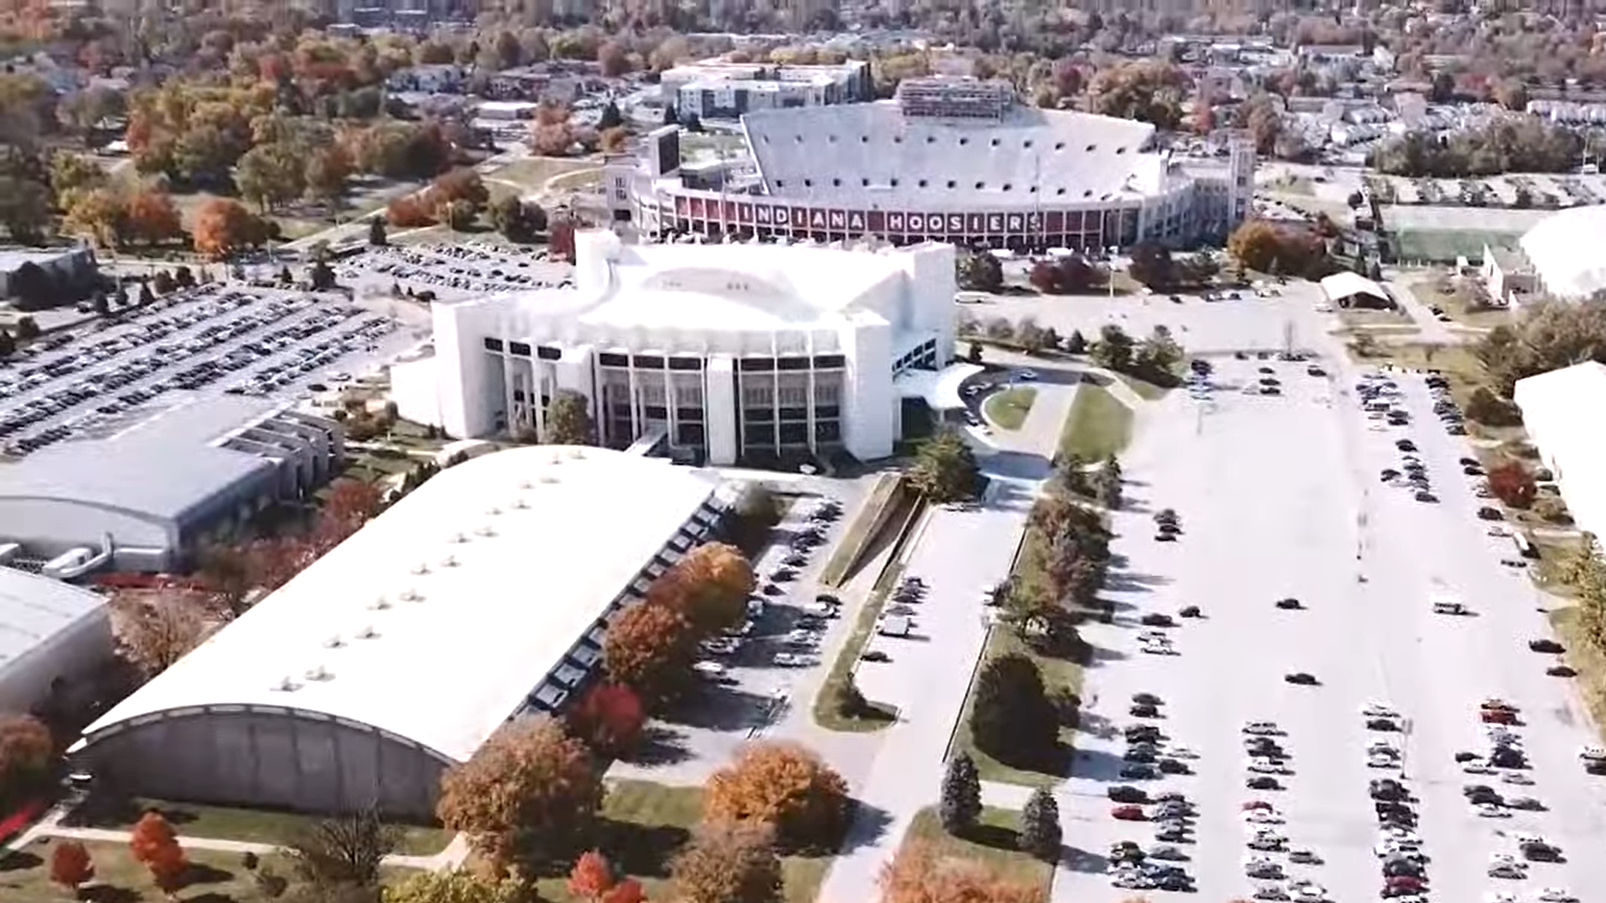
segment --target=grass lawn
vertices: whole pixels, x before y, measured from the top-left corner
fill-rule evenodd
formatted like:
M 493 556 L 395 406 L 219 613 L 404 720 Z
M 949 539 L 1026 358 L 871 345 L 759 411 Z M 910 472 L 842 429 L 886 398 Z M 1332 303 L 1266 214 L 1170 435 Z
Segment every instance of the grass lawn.
M 823 587 L 837 587 L 848 578 L 850 570 L 872 538 L 873 527 L 881 520 L 886 508 L 894 499 L 901 481 L 898 473 L 882 473 L 833 550 L 832 555 L 820 573 L 819 582 Z
M 319 820 L 316 816 L 282 811 L 213 806 L 135 798 L 106 817 L 93 822 L 88 826 L 118 830 L 129 830 L 144 812 L 153 808 L 162 812 L 180 835 L 196 837 L 283 845 L 289 843 L 300 833 L 315 826 Z M 401 835 L 396 853 L 410 855 L 432 855 L 444 849 L 454 834 L 439 827 L 397 824 Z
M 966 751 L 974 758 L 981 779 L 1027 786 L 1053 786 L 1061 782 L 1067 775 L 1075 729 L 1071 726 L 1061 726 L 1059 733 L 1059 766 L 1050 770 L 1035 770 L 1017 767 L 1001 762 L 974 747 L 971 736 L 970 723 L 973 699 L 968 691 L 951 752 Z M 1035 662 L 1040 670 L 1045 687 L 1051 693 L 1058 687 L 1067 686 L 1074 692 L 1081 693 L 1083 674 L 1082 664 L 1069 659 L 1039 655 L 1023 642 L 1009 626 L 1000 624 L 991 629 L 981 657 L 980 667 L 985 667 L 990 660 L 1009 654 L 1021 654 Z
M 600 165 L 600 161 L 591 159 L 531 157 L 513 161 L 482 176 L 492 202 L 509 195 L 527 195 L 542 191 L 551 179 L 582 170 L 596 170 Z M 601 176 L 599 171 L 588 176 L 590 181 L 599 181 Z M 578 186 L 572 183 L 561 186 L 572 190 Z M 576 176 L 583 183 L 588 178 Z
M 1115 397 L 1105 388 L 1084 382 L 1079 388 L 1061 434 L 1059 450 L 1062 455 L 1074 454 L 1087 461 L 1098 461 L 1124 450 L 1130 440 L 1133 426 L 1133 411 Z
M 603 817 L 598 846 L 619 871 L 641 882 L 649 899 L 669 899 L 669 864 L 675 852 L 690 838 L 692 827 L 699 821 L 702 809 L 702 789 L 694 787 L 671 787 L 643 781 L 620 781 L 611 783 L 603 807 Z M 830 861 L 828 857 L 783 856 L 783 897 L 786 903 L 813 903 Z M 568 892 L 566 875 L 543 878 L 537 883 L 541 899 L 553 903 L 581 903 Z
M 933 845 L 940 857 L 966 860 L 983 866 L 999 878 L 1012 882 L 1026 884 L 1039 889 L 1043 899 L 1047 899 L 1053 876 L 1054 866 L 1018 850 L 1020 812 L 985 806 L 975 828 L 965 837 L 956 837 L 943 830 L 936 808 L 923 808 L 915 816 L 904 838 L 903 843 L 924 842 Z
M 1157 384 L 1130 374 L 1122 373 L 1115 375 L 1136 394 L 1145 401 L 1157 401 L 1170 391 L 1170 387 Z
M 1559 640 L 1566 649 L 1564 660 L 1578 672 L 1574 680 L 1598 732 L 1601 725 L 1606 725 L 1606 656 L 1587 639 L 1579 622 L 1579 609 L 1575 604 L 1551 609 L 1548 616 Z
M 993 394 L 986 399 L 983 406 L 984 412 L 994 425 L 1002 429 L 1013 430 L 1019 429 L 1035 400 L 1036 390 L 1030 387 L 1013 387 Z
M 1482 328 L 1512 323 L 1511 313 L 1505 309 L 1491 308 L 1469 309 L 1466 303 L 1467 298 L 1455 291 L 1443 292 L 1439 290 L 1436 279 L 1427 279 L 1413 283 L 1412 288 L 1417 296 L 1424 304 L 1441 307 L 1457 324 Z
M 187 885 L 171 899 L 201 903 L 266 903 L 270 898 L 258 888 L 251 874 L 241 864 L 241 854 L 206 850 L 188 850 L 187 857 L 192 866 Z M 127 846 L 119 843 L 84 842 L 96 869 L 96 880 L 86 885 L 81 899 L 111 903 L 157 903 L 170 899 L 155 888 L 145 867 L 133 859 Z M 43 839 L 7 857 L 0 866 L 0 899 L 8 903 L 60 903 L 74 898 L 49 880 L 49 859 L 54 841 Z M 290 868 L 269 858 L 264 864 L 281 877 L 290 877 Z
M 1362 326 L 1372 327 L 1385 326 L 1413 326 L 1414 322 L 1408 313 L 1401 309 L 1383 310 L 1348 308 L 1340 308 L 1338 312 L 1339 319 L 1347 326 L 1353 327 Z

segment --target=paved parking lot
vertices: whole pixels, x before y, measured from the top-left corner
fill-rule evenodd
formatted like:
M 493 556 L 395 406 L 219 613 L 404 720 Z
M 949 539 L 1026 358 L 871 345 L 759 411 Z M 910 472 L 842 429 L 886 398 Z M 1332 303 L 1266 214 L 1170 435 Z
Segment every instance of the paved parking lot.
M 1117 607 L 1112 624 L 1089 624 L 1084 634 L 1096 650 L 1088 680 L 1089 714 L 1073 779 L 1061 790 L 1069 857 L 1054 886 L 1055 900 L 1113 901 L 1162 891 L 1115 888 L 1104 873 L 1110 844 L 1124 838 L 1152 845 L 1153 825 L 1112 819 L 1107 791 L 1120 783 L 1183 792 L 1199 809 L 1184 865 L 1207 900 L 1246 897 L 1262 883 L 1245 877 L 1244 801 L 1263 798 L 1277 808 L 1282 823 L 1264 825 L 1319 856 L 1320 865 L 1295 864 L 1285 852 L 1265 853 L 1285 874 L 1319 883 L 1335 901 L 1374 899 L 1384 884 L 1373 848 L 1380 836 L 1367 781 L 1402 771 L 1368 767 L 1367 748 L 1382 737 L 1400 749 L 1406 786 L 1414 793 L 1433 900 L 1474 901 L 1492 892 L 1514 892 L 1526 903 L 1542 887 L 1565 888 L 1586 901 L 1606 893 L 1606 864 L 1592 854 L 1591 841 L 1601 835 L 1605 784 L 1584 774 L 1575 754 L 1592 733 L 1566 682 L 1544 675 L 1549 658 L 1527 651 L 1526 640 L 1548 635 L 1538 596 L 1522 574 L 1499 564 L 1511 548 L 1472 515 L 1480 503 L 1457 462 L 1468 450 L 1439 425 L 1420 377 L 1399 379 L 1413 424 L 1393 429 L 1361 413 L 1348 362 L 1323 361 L 1333 378 L 1307 376 L 1304 363 L 1244 361 L 1217 359 L 1216 390 L 1207 402 L 1176 391 L 1146 413 L 1134 445 L 1123 458 L 1132 504 L 1116 516 L 1114 552 L 1125 559 L 1108 592 Z M 1487 751 L 1477 704 L 1492 696 L 1520 706 L 1532 786 L 1507 783 L 1501 775 L 1465 775 L 1454 753 Z M 1121 727 L 1147 721 L 1197 754 L 1191 776 L 1123 781 Z M 1250 791 L 1242 727 L 1249 721 L 1276 722 L 1291 773 L 1275 777 L 1284 790 Z M 1532 863 L 1523 881 L 1486 877 L 1491 854 L 1515 851 L 1512 832 L 1534 832 L 1563 849 L 1565 863 Z M 1401 461 L 1393 442 L 1404 435 L 1415 440 L 1439 502 L 1417 502 L 1411 490 L 1383 485 L 1377 472 Z M 1188 603 L 1201 606 L 1204 617 L 1168 630 L 1176 655 L 1148 654 L 1137 638 L 1143 613 L 1175 614 Z M 1465 784 L 1489 784 L 1505 798 L 1533 795 L 1549 810 L 1481 818 L 1462 797 Z M 1360 710 L 1373 701 L 1398 710 L 1402 732 L 1371 732 Z M 1184 533 L 1177 543 L 1156 542 L 1153 513 L 1175 508 Z M 1432 613 L 1431 595 L 1454 593 L 1475 613 L 1464 617 Z M 1271 365 L 1284 390 L 1277 398 L 1242 394 Z M 1160 696 L 1159 718 L 1136 718 L 1127 711 L 1140 691 Z M 1292 672 L 1309 672 L 1320 685 L 1299 687 L 1284 680 Z M 1302 610 L 1280 610 L 1274 603 L 1285 596 L 1300 599 Z
M 858 482 L 832 481 L 824 496 L 799 496 L 775 532 L 775 541 L 753 562 L 763 606 L 753 605 L 746 633 L 734 633 L 723 648 L 716 642 L 706 652 L 705 692 L 663 721 L 655 721 L 649 748 L 639 762 L 618 762 L 609 773 L 612 777 L 649 779 L 674 784 L 700 784 L 714 770 L 725 765 L 740 746 L 753 738 L 783 735 L 782 723 L 811 722 L 814 697 L 857 614 L 846 604 L 834 616 L 814 603 L 821 592 L 816 578 L 861 500 L 861 486 Z M 821 540 L 809 550 L 799 552 L 791 546 L 794 536 L 813 527 Z M 811 516 L 828 500 L 835 500 L 841 514 L 834 519 L 811 520 Z
M 474 243 L 445 245 L 369 247 L 357 255 L 342 259 L 336 267 L 337 278 L 342 285 L 351 286 L 359 296 L 388 293 L 394 284 L 419 291 L 428 290 L 443 298 L 465 297 L 483 293 L 573 286 L 573 265 L 548 259 L 546 249 L 514 249 Z
M 124 316 L 49 337 L 35 351 L 0 365 L 0 431 L 8 455 L 21 455 L 68 438 L 104 436 L 199 395 L 224 392 L 290 399 L 317 385 L 342 382 L 417 340 L 388 317 L 367 313 L 348 303 L 287 291 L 212 285 L 171 296 Z

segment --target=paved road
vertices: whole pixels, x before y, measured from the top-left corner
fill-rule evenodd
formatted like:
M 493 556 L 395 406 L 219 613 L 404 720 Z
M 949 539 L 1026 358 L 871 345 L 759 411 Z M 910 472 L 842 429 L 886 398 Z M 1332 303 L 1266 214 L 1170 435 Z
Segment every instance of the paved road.
M 980 592 L 1006 576 L 1038 482 L 1047 470 L 1042 457 L 1002 452 L 982 458 L 985 470 L 997 478 L 981 511 L 931 510 L 910 555 L 905 573 L 922 576 L 931 588 L 927 599 L 919 605 L 914 637 L 881 641 L 893 660 L 862 671 L 859 682 L 866 696 L 899 706 L 900 721 L 888 729 L 873 765 L 857 793 L 862 805 L 842 854 L 834 862 L 818 900 L 824 903 L 862 903 L 879 898 L 876 881 L 883 864 L 894 855 L 911 820 L 921 808 L 935 804 L 943 768 L 942 757 L 961 708 L 971 674 L 985 639 Z
M 1423 342 L 1437 344 L 1455 344 L 1463 341 L 1463 336 L 1453 331 L 1436 317 L 1429 308 L 1416 294 L 1414 288 L 1414 281 L 1390 281 L 1387 286 L 1421 331 L 1418 340 Z

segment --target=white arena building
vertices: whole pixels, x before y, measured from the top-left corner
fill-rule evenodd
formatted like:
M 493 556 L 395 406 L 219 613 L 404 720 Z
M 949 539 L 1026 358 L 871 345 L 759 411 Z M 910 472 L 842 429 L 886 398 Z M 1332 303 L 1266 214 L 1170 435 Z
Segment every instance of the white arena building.
M 1600 251 L 1606 244 L 1606 204 L 1567 209 L 1556 213 L 1535 224 L 1520 240 L 1520 247 L 1529 264 L 1538 290 L 1560 298 L 1584 299 L 1606 289 L 1606 258 Z
M 724 493 L 708 475 L 655 459 L 604 449 L 542 445 L 481 456 L 442 471 L 86 728 L 72 754 L 101 781 L 138 796 L 328 812 L 376 805 L 386 813 L 431 816 L 442 769 L 467 759 L 498 727 L 521 714 L 555 709 L 598 668 L 606 625 L 719 522 L 725 508 Z
M 439 426 L 458 439 L 512 433 L 545 437 L 547 404 L 561 390 L 577 392 L 587 400 L 600 444 L 620 448 L 659 436 L 676 457 L 715 464 L 775 458 L 794 452 L 821 456 L 841 448 L 862 460 L 887 457 L 902 434 L 904 403 L 956 408 L 965 365 L 945 370 L 954 349 L 955 250 L 947 244 L 879 249 L 748 243 L 627 244 L 610 231 L 583 231 L 576 236 L 575 286 L 433 304 L 434 354 L 391 367 L 392 391 L 402 417 Z
M 1127 247 L 1143 240 L 1181 247 L 1202 240 L 1220 241 L 1245 217 L 1253 190 L 1253 142 L 1234 135 L 1214 155 L 1186 156 L 1159 147 L 1154 126 L 1137 121 L 1022 105 L 1007 82 L 944 77 L 905 80 L 895 100 L 750 112 L 740 118 L 747 150 L 740 160 L 681 161 L 681 131 L 672 125 L 653 132 L 640 156 L 610 159 L 604 182 L 613 215 L 649 237 L 671 233 L 806 238 L 828 241 L 873 236 L 900 243 L 929 241 L 1014 249 Z

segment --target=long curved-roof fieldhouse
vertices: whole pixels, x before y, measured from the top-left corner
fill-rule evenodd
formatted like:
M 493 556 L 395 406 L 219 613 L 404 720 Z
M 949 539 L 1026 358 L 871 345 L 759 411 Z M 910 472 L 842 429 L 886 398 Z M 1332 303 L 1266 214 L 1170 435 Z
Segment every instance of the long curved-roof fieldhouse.
M 273 706 L 327 714 L 390 732 L 453 760 L 464 761 L 505 721 L 717 488 L 713 479 L 664 461 L 593 447 L 542 446 L 504 451 L 473 459 L 439 473 L 89 726 L 84 741 L 137 718 L 201 706 Z

